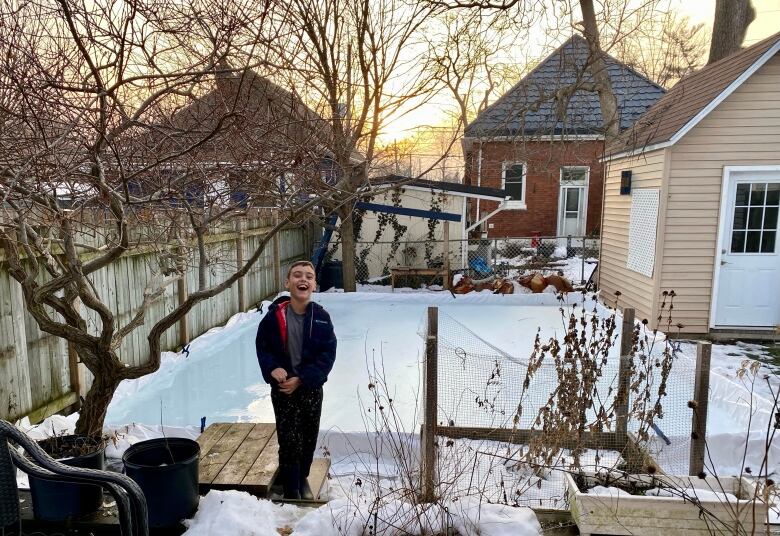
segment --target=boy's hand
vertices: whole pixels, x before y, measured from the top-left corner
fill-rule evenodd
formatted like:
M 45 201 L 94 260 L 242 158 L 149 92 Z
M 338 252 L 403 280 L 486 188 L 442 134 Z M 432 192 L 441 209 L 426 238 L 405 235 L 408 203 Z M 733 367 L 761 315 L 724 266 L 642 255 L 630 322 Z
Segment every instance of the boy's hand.
M 302 383 L 299 377 L 295 376 L 281 383 L 280 383 L 279 387 L 281 392 L 289 395 L 293 393 Z
M 281 384 L 287 380 L 287 373 L 284 368 L 278 367 L 271 372 L 271 376 L 280 384 Z

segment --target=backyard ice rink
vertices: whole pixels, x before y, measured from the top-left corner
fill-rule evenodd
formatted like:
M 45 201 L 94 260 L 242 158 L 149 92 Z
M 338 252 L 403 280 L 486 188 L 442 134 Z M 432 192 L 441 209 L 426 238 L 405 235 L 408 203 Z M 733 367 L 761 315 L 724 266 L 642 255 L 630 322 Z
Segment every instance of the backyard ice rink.
M 420 421 L 421 370 L 426 311 L 430 305 L 438 306 L 441 319 L 451 319 L 450 326 L 460 324 L 484 342 L 522 362 L 530 354 L 538 328 L 542 341 L 564 332 L 559 303 L 554 294 L 493 295 L 488 292 L 454 296 L 447 292 L 419 292 L 367 293 L 322 293 L 313 295 L 332 316 L 338 340 L 337 360 L 326 385 L 321 424 L 321 443 L 326 443 L 331 453 L 342 453 L 340 434 L 364 433 L 371 428 L 366 421 L 372 401 L 368 385 L 374 369 L 381 369 L 401 421 L 400 431 L 418 432 Z M 265 302 L 261 312 L 239 313 L 223 328 L 216 328 L 191 342 L 188 353 L 166 353 L 158 373 L 121 384 L 109 409 L 106 424 L 114 427 L 131 423 L 180 427 L 200 425 L 203 416 L 208 424 L 216 422 L 272 422 L 274 418 L 270 400 L 270 387 L 262 381 L 255 353 L 254 342 L 257 326 L 269 303 Z M 745 466 L 759 467 L 767 424 L 773 420 L 774 407 L 760 381 L 752 398 L 745 384 L 734 377 L 739 360 L 717 351 L 713 352 L 708 425 L 709 469 L 722 475 L 738 473 L 743 463 L 741 454 L 748 450 Z M 669 394 L 664 400 L 665 419 L 657 422 L 671 444 L 656 438 L 653 449 L 660 462 L 678 474 L 687 468 L 691 412 L 686 403 L 692 398 L 695 345 L 684 343 L 670 379 Z M 780 441 L 772 445 L 770 474 L 780 461 Z M 567 310 L 583 298 L 573 293 L 564 305 Z M 458 393 L 439 392 L 440 406 Z M 440 364 L 440 382 L 448 369 Z M 610 355 L 616 360 L 619 341 Z M 608 314 L 608 310 L 599 304 L 599 314 Z M 587 301 L 586 310 L 593 310 L 593 301 Z M 492 423 L 458 423 L 463 425 L 500 424 Z M 541 387 L 544 392 L 555 384 Z M 483 373 L 491 372 L 488 363 Z
M 554 294 L 493 295 L 487 292 L 454 297 L 444 292 L 361 293 L 323 293 L 314 296 L 331 313 L 339 341 L 336 363 L 326 386 L 319 445 L 327 447 L 332 463 L 325 496 L 331 501 L 317 510 L 277 504 L 236 491 L 213 491 L 202 498 L 197 515 L 187 522 L 187 536 L 199 536 L 225 532 L 263 536 L 275 536 L 282 527 L 292 527 L 293 536 L 361 536 L 362 528 L 381 518 L 413 524 L 421 508 L 391 497 L 404 477 L 397 461 L 381 450 L 382 442 L 372 430 L 364 405 L 370 405 L 369 377 L 375 365 L 382 368 L 398 414 L 412 457 L 418 452 L 418 416 L 426 309 L 432 304 L 440 308 L 440 345 L 478 338 L 478 347 L 515 361 L 513 371 L 529 355 L 538 328 L 543 339 L 564 333 L 559 304 Z M 202 416 L 208 424 L 221 421 L 273 421 L 268 386 L 263 383 L 255 355 L 254 340 L 258 323 L 270 302 L 264 302 L 261 312 L 238 313 L 223 327 L 215 328 L 191 342 L 186 353 L 165 352 L 159 372 L 121 385 L 107 413 L 106 430 L 117 435 L 105 452 L 115 466 L 130 443 L 161 436 L 161 423 L 167 436 L 197 437 Z M 465 535 L 498 536 L 540 534 L 539 524 L 530 510 L 502 505 L 501 489 L 525 489 L 523 504 L 565 509 L 563 471 L 528 472 L 491 455 L 508 446 L 488 441 L 456 440 L 440 461 L 439 475 L 450 482 L 450 497 L 459 497 L 458 502 L 445 501 L 422 512 L 431 527 L 453 526 Z M 738 474 L 743 466 L 760 467 L 767 427 L 775 415 L 764 377 L 777 386 L 777 377 L 762 370 L 752 398 L 747 385 L 737 380 L 736 372 L 746 354 L 759 351 L 754 345 L 714 345 L 708 426 L 708 471 L 723 475 Z M 657 436 L 651 446 L 662 465 L 687 468 L 689 428 L 679 429 L 691 420 L 686 404 L 693 389 L 694 344 L 681 344 L 661 425 L 672 444 L 668 445 Z M 77 415 L 52 417 L 40 425 L 20 424 L 34 438 L 73 430 Z M 777 477 L 780 446 L 777 440 L 770 446 L 768 474 Z M 613 466 L 619 454 L 599 451 L 599 466 Z M 583 467 L 596 467 L 595 451 L 585 451 Z M 477 369 L 473 383 L 479 384 L 491 368 Z M 440 387 L 440 407 L 453 398 Z M 387 497 L 375 518 L 375 498 Z M 467 373 L 456 389 L 473 380 Z M 778 511 L 770 509 L 770 518 L 777 523 Z M 573 294 L 568 300 L 575 303 L 582 297 Z M 24 488 L 27 479 L 20 474 L 19 484 Z M 610 312 L 598 305 L 599 316 Z M 593 310 L 593 301 L 587 302 L 586 311 Z M 440 379 L 447 367 L 440 367 Z

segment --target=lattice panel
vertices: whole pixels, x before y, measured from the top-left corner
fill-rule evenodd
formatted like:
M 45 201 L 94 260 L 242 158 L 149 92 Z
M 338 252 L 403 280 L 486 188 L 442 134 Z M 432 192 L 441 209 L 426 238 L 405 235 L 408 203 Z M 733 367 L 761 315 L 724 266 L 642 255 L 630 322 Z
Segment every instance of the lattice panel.
M 629 234 L 629 247 L 627 263 L 627 268 L 644 275 L 652 278 L 654 266 L 659 200 L 659 189 L 636 189 L 632 193 Z

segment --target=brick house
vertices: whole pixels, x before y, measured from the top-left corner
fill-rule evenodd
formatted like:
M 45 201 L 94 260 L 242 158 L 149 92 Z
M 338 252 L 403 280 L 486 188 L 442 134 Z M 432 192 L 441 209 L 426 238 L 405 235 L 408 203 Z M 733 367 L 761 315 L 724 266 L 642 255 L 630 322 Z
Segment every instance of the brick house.
M 574 35 L 466 127 L 462 142 L 466 164 L 464 183 L 471 185 L 506 190 L 512 199 L 502 207 L 493 201 L 470 200 L 468 214 L 469 224 L 484 220 L 478 233 L 487 238 L 542 236 L 581 236 L 599 233 L 603 193 L 603 167 L 599 159 L 604 153 L 604 139 L 598 95 L 586 87 L 593 84 L 589 71 L 589 50 L 584 38 Z M 648 108 L 664 95 L 665 90 L 611 56 L 606 55 L 606 63 L 618 102 L 621 130 L 626 129 Z

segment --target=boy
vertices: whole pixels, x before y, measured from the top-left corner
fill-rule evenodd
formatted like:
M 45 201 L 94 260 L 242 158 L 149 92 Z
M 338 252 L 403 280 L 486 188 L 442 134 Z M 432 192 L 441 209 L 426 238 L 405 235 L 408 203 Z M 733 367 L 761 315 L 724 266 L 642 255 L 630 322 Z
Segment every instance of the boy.
M 335 359 L 337 343 L 330 317 L 320 305 L 310 301 L 316 282 L 314 267 L 309 261 L 296 261 L 288 271 L 284 286 L 291 294 L 276 299 L 260 323 L 256 340 L 257 355 L 264 380 L 272 386 L 271 397 L 277 427 L 279 466 L 285 499 L 313 499 L 307 480 L 317 441 L 323 394 L 322 386 L 326 381 Z

